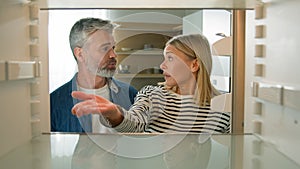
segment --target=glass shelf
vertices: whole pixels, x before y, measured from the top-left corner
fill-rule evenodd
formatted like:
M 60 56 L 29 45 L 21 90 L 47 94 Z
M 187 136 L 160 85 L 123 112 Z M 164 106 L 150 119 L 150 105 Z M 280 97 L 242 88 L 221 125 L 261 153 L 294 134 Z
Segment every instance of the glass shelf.
M 157 168 L 162 169 L 193 169 L 197 168 L 210 169 L 220 168 L 221 169 L 280 169 L 284 168 L 293 169 L 300 169 L 300 166 L 275 149 L 273 145 L 264 142 L 254 135 L 249 134 L 243 135 L 211 135 L 183 134 L 122 134 L 79 134 L 53 133 L 51 134 L 44 134 L 18 147 L 7 154 L 0 157 L 0 168 L 19 169 L 34 169 L 32 168 L 55 169 L 59 168 L 68 169 L 102 168 L 113 169 L 121 169 L 125 168 L 136 169 L 142 168 L 147 169 Z

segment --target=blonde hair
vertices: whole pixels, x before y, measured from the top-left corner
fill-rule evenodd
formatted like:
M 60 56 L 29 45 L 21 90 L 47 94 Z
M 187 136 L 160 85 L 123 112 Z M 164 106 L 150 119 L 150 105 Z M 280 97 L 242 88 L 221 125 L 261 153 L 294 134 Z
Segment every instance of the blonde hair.
M 195 98 L 196 103 L 201 106 L 205 106 L 210 104 L 210 99 L 216 95 L 219 95 L 219 93 L 212 85 L 210 79 L 210 75 L 212 67 L 212 56 L 209 43 L 207 39 L 202 35 L 198 34 L 191 34 L 189 35 L 182 35 L 176 36 L 169 40 L 166 44 L 167 45 L 171 45 L 175 47 L 175 48 L 183 53 L 188 57 L 192 59 L 196 59 L 199 65 L 199 69 L 197 73 L 196 79 L 196 88 L 194 96 Z

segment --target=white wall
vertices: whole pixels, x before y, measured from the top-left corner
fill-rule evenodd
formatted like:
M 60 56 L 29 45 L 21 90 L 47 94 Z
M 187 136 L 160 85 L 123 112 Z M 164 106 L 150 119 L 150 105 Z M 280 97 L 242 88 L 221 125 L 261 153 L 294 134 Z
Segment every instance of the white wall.
M 203 11 L 201 10 L 191 14 L 184 17 L 183 18 L 183 34 L 199 33 L 203 33 Z

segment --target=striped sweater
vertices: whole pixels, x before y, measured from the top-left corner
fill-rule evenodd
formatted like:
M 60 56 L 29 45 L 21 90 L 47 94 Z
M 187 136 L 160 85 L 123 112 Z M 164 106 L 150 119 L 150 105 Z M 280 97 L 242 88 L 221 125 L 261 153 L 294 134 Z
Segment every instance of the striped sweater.
M 180 95 L 166 89 L 161 86 L 147 86 L 138 92 L 135 103 L 132 106 L 129 111 L 122 109 L 122 112 L 124 116 L 123 122 L 114 128 L 119 132 L 139 132 L 162 133 L 172 133 L 176 132 L 193 133 L 228 133 L 230 130 L 230 114 L 228 113 L 211 111 L 209 105 L 204 107 L 195 104 L 194 100 L 192 95 Z

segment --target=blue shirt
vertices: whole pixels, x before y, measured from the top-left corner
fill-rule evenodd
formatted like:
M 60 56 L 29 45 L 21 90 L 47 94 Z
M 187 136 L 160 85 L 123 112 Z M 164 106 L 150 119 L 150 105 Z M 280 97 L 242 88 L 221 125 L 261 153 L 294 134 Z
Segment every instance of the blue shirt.
M 77 91 L 77 82 L 76 84 L 77 73 L 71 80 L 54 91 L 50 95 L 50 101 L 51 123 L 51 132 L 92 132 L 92 122 L 91 115 L 87 115 L 79 118 L 71 113 L 71 110 L 74 105 L 80 101 L 75 99 L 71 96 L 72 91 Z M 135 97 L 137 93 L 137 90 L 128 84 L 111 78 L 112 79 L 108 79 L 108 82 L 110 94 L 110 101 L 121 106 L 122 107 L 128 110 L 133 103 Z

